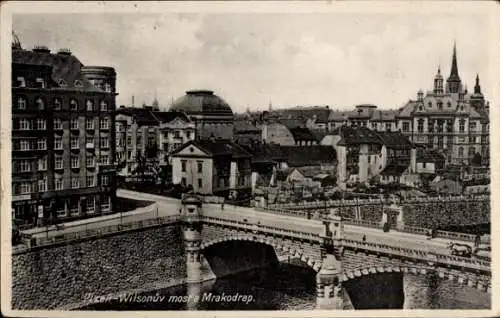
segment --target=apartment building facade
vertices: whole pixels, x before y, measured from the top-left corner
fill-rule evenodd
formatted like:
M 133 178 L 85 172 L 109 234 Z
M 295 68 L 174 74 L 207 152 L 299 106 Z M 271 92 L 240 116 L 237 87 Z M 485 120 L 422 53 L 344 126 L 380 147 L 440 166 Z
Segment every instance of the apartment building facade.
M 44 47 L 37 47 L 32 50 L 24 50 L 16 37 L 12 45 L 12 207 L 13 219 L 28 226 L 50 224 L 68 220 L 94 216 L 113 212 L 116 198 L 115 167 L 115 126 L 114 121 L 116 72 L 112 67 L 85 66 L 67 49 L 55 53 Z

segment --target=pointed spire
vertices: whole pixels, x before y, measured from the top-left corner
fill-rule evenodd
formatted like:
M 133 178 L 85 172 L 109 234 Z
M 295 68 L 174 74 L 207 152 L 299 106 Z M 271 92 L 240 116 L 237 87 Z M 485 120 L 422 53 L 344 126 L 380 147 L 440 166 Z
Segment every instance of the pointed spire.
M 481 94 L 481 90 L 479 78 L 479 76 L 477 73 L 476 80 L 476 81 L 474 89 L 474 94 Z
M 459 78 L 458 71 L 457 61 L 456 52 L 456 43 L 454 40 L 453 53 L 452 60 L 452 64 L 450 74 L 450 78 L 455 77 Z

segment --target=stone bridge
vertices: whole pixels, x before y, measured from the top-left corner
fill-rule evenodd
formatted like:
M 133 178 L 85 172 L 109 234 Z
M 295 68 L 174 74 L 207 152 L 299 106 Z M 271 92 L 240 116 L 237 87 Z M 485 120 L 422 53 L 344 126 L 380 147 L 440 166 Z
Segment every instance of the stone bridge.
M 186 256 L 187 282 L 198 283 L 218 276 L 212 271 L 211 263 L 206 257 L 210 249 L 222 246 L 216 253 L 225 254 L 223 245 L 232 242 L 242 242 L 259 244 L 264 248 L 272 247 L 280 260 L 289 259 L 300 260 L 303 265 L 312 268 L 317 274 L 317 307 L 324 309 L 344 309 L 345 299 L 342 283 L 361 276 L 390 272 L 409 272 L 428 276 L 435 279 L 439 278 L 453 280 L 489 293 L 491 289 L 491 266 L 489 261 L 450 255 L 443 246 L 440 250 L 435 243 L 421 241 L 415 242 L 415 235 L 390 233 L 378 233 L 387 236 L 387 241 L 371 242 L 346 234 L 341 217 L 333 214 L 321 220 L 311 220 L 290 216 L 277 215 L 254 210 L 250 213 L 236 213 L 217 204 L 203 203 L 201 198 L 193 195 L 187 195 L 182 199 L 180 219 L 183 228 Z M 234 268 L 232 273 L 253 269 L 243 266 L 238 268 Z M 254 263 L 255 267 L 266 266 L 264 258 L 261 263 Z M 399 235 L 396 240 L 390 236 Z

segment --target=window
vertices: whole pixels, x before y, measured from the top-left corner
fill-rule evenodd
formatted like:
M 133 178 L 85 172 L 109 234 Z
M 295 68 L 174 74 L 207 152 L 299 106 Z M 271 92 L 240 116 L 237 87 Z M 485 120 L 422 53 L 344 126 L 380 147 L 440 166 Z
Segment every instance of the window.
M 94 105 L 92 100 L 87 100 L 86 103 L 86 110 L 91 112 L 94 111 Z
M 78 156 L 71 156 L 71 168 L 79 168 L 80 166 L 80 161 Z
M 20 194 L 27 194 L 31 193 L 32 189 L 31 188 L 31 183 L 27 182 L 21 182 L 20 187 Z
M 58 218 L 64 217 L 68 216 L 67 215 L 64 205 L 60 204 L 56 209 L 56 213 Z
M 459 157 L 463 157 L 464 153 L 464 149 L 463 147 L 459 147 L 458 151 L 458 155 Z
M 422 165 L 423 169 L 427 168 L 426 167 L 426 165 L 425 161 Z
M 422 133 L 424 130 L 424 121 L 423 119 L 419 119 L 417 123 L 417 129 L 419 133 Z
M 109 163 L 109 155 L 101 155 L 99 159 L 99 163 L 102 165 L 108 165 Z
M 54 139 L 54 149 L 57 150 L 62 150 L 63 148 L 62 138 L 58 136 L 57 135 Z
M 181 160 L 181 170 L 182 172 L 186 172 L 186 160 Z
M 131 136 L 127 136 L 127 145 L 130 146 L 132 145 L 132 137 Z
M 87 214 L 91 214 L 95 212 L 95 201 L 94 197 L 87 197 L 86 204 L 86 212 Z
M 410 130 L 409 127 L 409 123 L 407 122 L 403 122 L 402 129 L 404 132 L 408 132 Z
M 36 87 L 39 88 L 45 88 L 45 80 L 42 78 L 36 78 Z
M 86 185 L 87 187 L 91 187 L 95 186 L 95 176 L 87 176 L 86 179 Z
M 198 173 L 202 173 L 203 166 L 203 162 L 202 161 L 198 161 L 197 164 L 197 171 Z
M 17 109 L 21 110 L 25 110 L 26 108 L 26 98 L 22 97 L 19 97 L 17 100 Z
M 174 130 L 174 138 L 180 138 L 180 131 L 176 130 L 175 132 Z
M 43 180 L 38 180 L 38 192 L 43 192 L 47 191 L 47 179 L 41 179 Z
M 78 109 L 78 104 L 76 100 L 75 99 L 71 99 L 70 102 L 70 110 L 73 111 L 77 111 Z
M 386 123 L 385 126 L 386 131 L 391 131 L 391 125 L 392 127 L 391 123 Z
M 76 137 L 71 137 L 70 139 L 70 143 L 71 149 L 79 149 L 79 139 Z
M 103 111 L 107 111 L 108 109 L 107 103 L 104 101 L 103 100 L 100 104 L 100 110 Z
M 89 167 L 94 167 L 95 165 L 95 157 L 91 156 L 87 156 L 86 159 L 86 166 Z
M 40 130 L 46 130 L 46 120 L 44 119 L 38 118 L 37 121 L 37 129 Z
M 470 125 L 470 131 L 475 131 L 477 126 L 476 123 L 477 122 L 470 122 L 469 127 Z
M 187 186 L 187 181 L 185 177 L 184 176 L 181 180 L 181 184 L 185 186 L 186 184 Z
M 61 110 L 62 104 L 60 99 L 58 98 L 54 98 L 53 101 L 53 109 L 56 110 Z
M 55 190 L 62 190 L 64 188 L 63 185 L 63 179 L 59 177 L 56 177 L 55 180 Z
M 106 195 L 103 195 L 101 202 L 101 211 L 106 211 L 110 209 L 110 197 Z
M 463 133 L 465 130 L 465 120 L 463 119 L 462 118 L 459 122 L 459 132 Z
M 451 102 L 448 101 L 447 103 L 447 107 L 450 108 L 451 108 L 452 105 Z
M 36 101 L 37 109 L 40 110 L 44 110 L 45 106 L 45 105 L 44 101 L 41 98 L 37 98 Z
M 63 88 L 67 86 L 66 82 L 62 79 L 61 78 L 58 82 L 58 85 Z
M 100 140 L 100 147 L 103 148 L 109 148 L 109 138 L 107 137 L 101 137 Z
M 56 156 L 54 160 L 55 165 L 55 169 L 63 169 L 63 158 L 60 156 Z
M 31 162 L 28 160 L 21 160 L 19 163 L 19 168 L 20 172 L 30 172 L 31 170 Z
M 105 83 L 105 91 L 108 92 L 112 92 L 112 88 L 110 84 L 109 83 Z
M 76 118 L 72 118 L 70 121 L 70 128 L 73 129 L 78 129 L 79 127 L 78 119 Z
M 74 189 L 81 187 L 80 186 L 79 178 L 77 177 L 72 177 L 71 180 L 71 187 Z
M 47 169 L 47 157 L 42 157 L 44 158 L 39 158 L 38 161 L 38 170 L 41 171 L 46 171 Z
M 101 185 L 106 186 L 109 184 L 109 179 L 108 175 L 102 175 L 101 178 Z
M 63 121 L 59 118 L 55 118 L 54 121 L 54 130 L 59 130 L 63 129 L 62 122 Z
M 39 139 L 37 142 L 37 149 L 40 150 L 47 150 L 47 141 L 44 137 L 43 139 Z
M 203 187 L 202 183 L 202 179 L 198 179 L 198 188 L 202 188 Z
M 87 147 L 94 147 L 94 136 L 88 136 L 87 135 L 86 140 Z
M 105 130 L 109 129 L 109 122 L 107 118 L 104 118 L 100 120 L 100 129 L 107 129 Z
M 94 122 L 93 118 L 87 118 L 86 121 L 86 129 L 91 130 L 95 129 L 94 128 Z
M 474 141 L 478 144 L 481 143 L 481 137 L 476 137 L 476 141 Z
M 17 77 L 17 84 L 16 82 L 17 87 L 26 87 L 26 82 L 24 77 Z
M 22 130 L 31 130 L 31 121 L 27 119 L 21 118 L 19 121 L 19 129 Z
M 76 87 L 82 87 L 83 86 L 81 81 L 79 80 L 75 80 L 74 85 Z
M 432 102 L 428 102 L 428 108 L 432 108 Z
M 443 105 L 442 101 L 438 101 L 437 104 L 437 106 L 439 110 L 442 110 L 443 106 Z

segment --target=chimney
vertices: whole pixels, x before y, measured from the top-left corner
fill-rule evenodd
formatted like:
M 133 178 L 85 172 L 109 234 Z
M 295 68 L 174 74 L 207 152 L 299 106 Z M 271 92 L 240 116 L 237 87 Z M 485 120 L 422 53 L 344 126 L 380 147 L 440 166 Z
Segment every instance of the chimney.
M 135 98 L 136 97 L 132 96 L 132 107 L 136 106 L 135 105 Z

